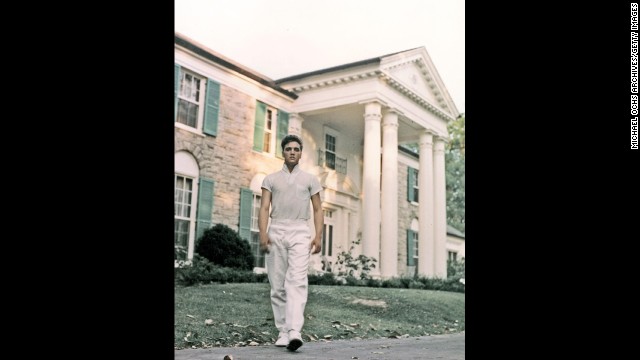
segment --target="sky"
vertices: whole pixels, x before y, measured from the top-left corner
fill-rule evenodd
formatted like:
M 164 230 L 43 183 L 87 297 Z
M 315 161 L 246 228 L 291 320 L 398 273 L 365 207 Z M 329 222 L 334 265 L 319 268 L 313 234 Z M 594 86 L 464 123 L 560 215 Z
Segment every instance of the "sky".
M 358 61 L 424 46 L 460 113 L 465 112 L 465 0 L 457 0 L 175 0 L 175 31 L 182 34 L 235 61 L 273 80 L 303 73 Z

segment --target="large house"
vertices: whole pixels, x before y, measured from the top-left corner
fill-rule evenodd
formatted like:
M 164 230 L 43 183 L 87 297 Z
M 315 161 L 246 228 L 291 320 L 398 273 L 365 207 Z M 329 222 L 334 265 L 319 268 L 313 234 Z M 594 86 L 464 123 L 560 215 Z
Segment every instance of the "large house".
M 256 257 L 255 271 L 265 271 L 264 256 L 259 252 L 257 220 L 262 181 L 266 175 L 281 168 L 283 161 L 279 142 L 288 133 L 302 136 L 304 146 L 300 165 L 304 170 L 316 175 L 323 186 L 322 197 L 324 224 L 322 254 L 312 256 L 312 266 L 318 270 L 335 262 L 338 254 L 354 246 L 353 252 L 377 259 L 377 267 L 369 274 L 381 278 L 417 274 L 433 277 L 446 277 L 446 259 L 464 257 L 464 236 L 458 233 L 452 238 L 446 220 L 445 170 L 444 149 L 448 136 L 446 124 L 459 114 L 424 46 L 417 48 L 276 80 L 264 76 L 176 32 L 175 46 L 175 246 L 187 251 L 183 260 L 192 259 L 196 239 L 210 226 L 221 223 L 235 230 L 250 243 Z M 412 151 L 404 144 L 413 144 L 418 151 Z

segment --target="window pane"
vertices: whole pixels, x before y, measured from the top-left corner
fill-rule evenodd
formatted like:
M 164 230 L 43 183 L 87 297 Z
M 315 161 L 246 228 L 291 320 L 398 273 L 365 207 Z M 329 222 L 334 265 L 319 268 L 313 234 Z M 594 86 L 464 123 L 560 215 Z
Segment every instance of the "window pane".
M 197 103 L 199 103 L 200 83 L 200 79 L 196 78 L 195 77 L 194 81 L 192 93 L 192 99 Z
M 329 234 L 328 251 L 328 255 L 331 256 L 332 256 L 332 233 L 333 227 L 331 224 L 329 227 Z
M 328 151 L 335 152 L 335 137 L 327 134 L 325 136 L 325 146 Z
M 321 252 L 321 256 L 325 256 L 326 254 L 326 243 L 327 225 L 325 224 L 324 223 L 322 237 Z
M 254 254 L 255 258 L 255 262 L 254 266 L 256 267 L 263 268 L 265 267 L 265 255 L 261 253 L 259 245 L 259 233 L 257 232 L 252 232 L 251 235 L 251 243 L 252 253 Z
M 272 131 L 272 125 L 273 127 L 272 120 L 273 114 L 272 110 L 268 109 L 267 108 L 265 127 L 265 129 L 270 131 L 271 129 Z
M 326 166 L 331 169 L 335 169 L 335 154 L 328 152 L 326 154 Z
M 192 194 L 193 179 L 185 178 L 181 176 L 176 176 L 175 203 L 174 210 L 176 216 L 190 218 L 190 213 L 192 198 L 191 200 Z
M 270 152 L 271 145 L 270 144 L 271 137 L 271 133 L 269 133 L 265 132 L 264 135 L 263 148 L 263 152 Z
M 177 122 L 196 128 L 197 120 L 198 111 L 199 107 L 197 103 L 192 103 L 183 99 L 179 99 L 178 104 L 178 109 Z
M 252 215 L 251 222 L 251 230 L 256 232 L 259 231 L 258 221 L 260 205 L 261 201 L 261 196 L 259 195 L 254 194 L 253 199 Z
M 197 120 L 198 106 L 196 104 L 191 103 L 189 105 L 186 125 L 196 128 Z
M 177 260 L 186 260 L 187 256 L 187 248 L 189 236 L 189 221 L 176 219 L 174 222 L 174 245 L 176 249 L 174 259 Z

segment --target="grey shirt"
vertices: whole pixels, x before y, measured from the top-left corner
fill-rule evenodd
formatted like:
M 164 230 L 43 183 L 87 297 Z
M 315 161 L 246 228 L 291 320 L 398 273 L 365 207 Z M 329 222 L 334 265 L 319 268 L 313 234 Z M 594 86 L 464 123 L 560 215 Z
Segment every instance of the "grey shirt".
M 268 175 L 264 179 L 261 187 L 271 192 L 271 218 L 280 220 L 284 219 L 303 220 L 308 220 L 310 217 L 310 200 L 311 196 L 321 191 L 322 187 L 315 176 L 300 169 L 298 163 L 290 174 L 286 165 L 284 163 L 281 170 Z

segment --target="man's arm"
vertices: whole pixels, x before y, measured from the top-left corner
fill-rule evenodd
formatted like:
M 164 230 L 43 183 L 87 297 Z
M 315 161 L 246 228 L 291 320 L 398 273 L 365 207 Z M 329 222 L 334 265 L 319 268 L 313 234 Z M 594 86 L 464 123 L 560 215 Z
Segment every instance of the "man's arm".
M 311 199 L 313 207 L 313 211 L 315 232 L 315 236 L 310 245 L 310 250 L 312 254 L 318 254 L 321 250 L 321 246 L 322 236 L 324 221 L 323 210 L 321 205 L 321 201 L 319 192 L 311 196 Z
M 270 243 L 267 233 L 267 227 L 268 223 L 269 211 L 271 200 L 271 192 L 263 188 L 262 189 L 261 204 L 260 206 L 258 220 L 260 247 L 261 251 L 265 253 L 269 252 L 268 246 Z

